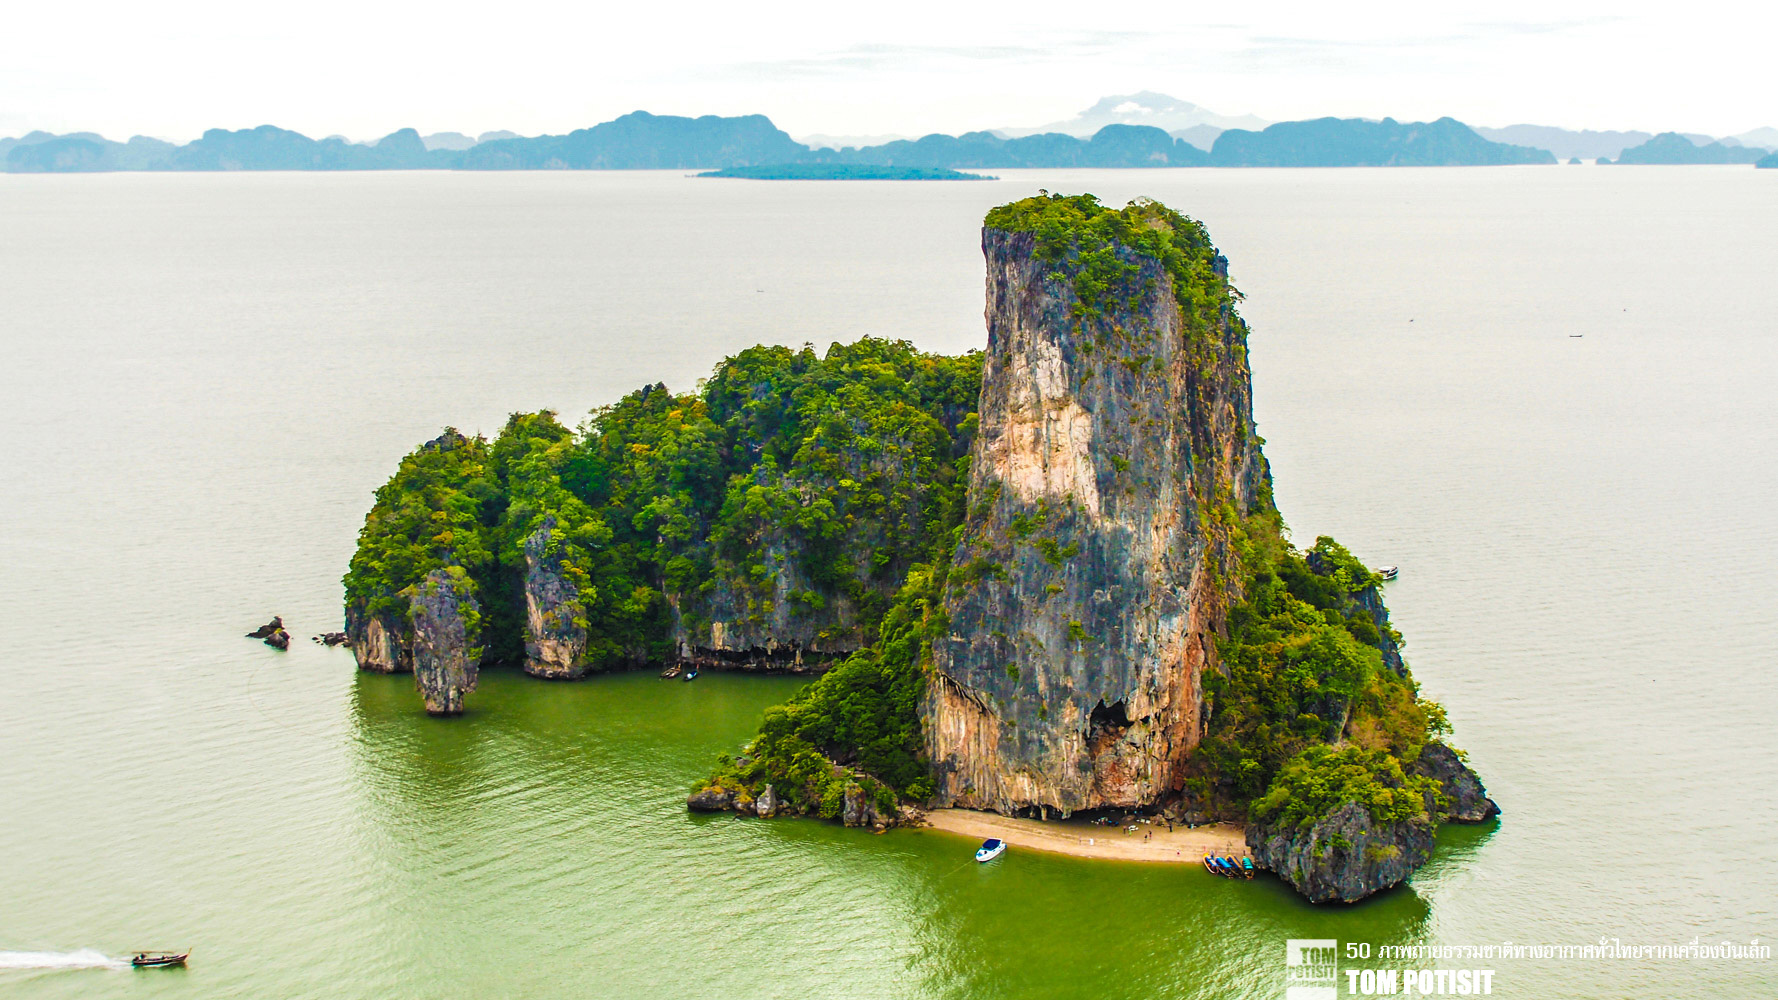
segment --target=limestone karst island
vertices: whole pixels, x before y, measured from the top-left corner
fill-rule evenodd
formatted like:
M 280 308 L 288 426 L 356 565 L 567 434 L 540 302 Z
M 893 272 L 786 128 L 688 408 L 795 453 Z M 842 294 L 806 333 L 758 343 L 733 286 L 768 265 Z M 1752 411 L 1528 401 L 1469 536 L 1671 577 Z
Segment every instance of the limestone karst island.
M 892 826 L 956 808 L 1038 820 L 1134 814 L 1171 825 L 1236 824 L 1254 861 L 1315 901 L 1355 900 L 1402 882 L 1429 859 L 1442 821 L 1483 822 L 1499 812 L 1448 736 L 1445 710 L 1419 695 L 1381 596 L 1381 578 L 1329 537 L 1300 549 L 1287 538 L 1253 417 L 1247 334 L 1225 261 L 1201 224 L 1150 200 L 1112 210 L 1091 196 L 1042 195 L 992 209 L 985 219 L 987 350 L 950 358 L 871 338 L 817 352 L 760 345 L 723 361 L 695 394 L 648 385 L 595 412 L 578 433 L 547 412 L 514 415 L 493 441 L 449 431 L 411 453 L 376 496 L 345 579 L 347 636 L 362 670 L 413 673 L 428 713 L 463 714 L 483 665 L 511 665 L 551 680 L 633 668 L 807 673 L 815 678 L 788 703 L 771 709 L 743 752 L 713 756 L 709 777 L 690 792 L 690 809 Z

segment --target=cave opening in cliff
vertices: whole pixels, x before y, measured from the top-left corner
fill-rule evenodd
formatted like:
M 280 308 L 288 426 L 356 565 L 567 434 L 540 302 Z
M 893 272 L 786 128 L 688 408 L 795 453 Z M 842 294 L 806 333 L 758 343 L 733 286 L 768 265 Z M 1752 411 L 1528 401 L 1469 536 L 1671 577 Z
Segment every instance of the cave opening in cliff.
M 1125 700 L 1120 700 L 1108 706 L 1102 699 L 1093 709 L 1089 716 L 1085 742 L 1090 753 L 1096 758 L 1120 739 L 1132 724 Z

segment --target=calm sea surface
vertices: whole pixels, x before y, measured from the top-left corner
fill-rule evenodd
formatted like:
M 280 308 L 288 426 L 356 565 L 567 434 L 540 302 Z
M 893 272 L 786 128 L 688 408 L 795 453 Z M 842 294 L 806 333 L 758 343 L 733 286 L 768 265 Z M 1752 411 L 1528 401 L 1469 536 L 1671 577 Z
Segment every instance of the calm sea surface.
M 1444 170 L 1029 172 L 981 183 L 723 183 L 668 173 L 0 176 L 0 994 L 23 997 L 760 997 L 1282 997 L 1286 938 L 1383 945 L 1778 943 L 1778 170 L 1548 167 Z M 965 841 L 934 832 L 863 833 L 815 823 L 687 816 L 686 787 L 797 683 L 716 675 L 685 686 L 635 674 L 561 685 L 490 673 L 462 720 L 426 719 L 408 679 L 357 675 L 349 654 L 307 640 L 340 624 L 340 579 L 372 493 L 406 451 L 447 425 L 493 433 L 510 411 L 554 407 L 569 420 L 646 382 L 688 388 L 739 347 L 890 336 L 951 353 L 985 344 L 978 228 L 984 209 L 1042 188 L 1158 198 L 1208 222 L 1248 300 L 1257 413 L 1284 512 L 1301 540 L 1330 532 L 1371 562 L 1403 568 L 1387 594 L 1414 668 L 1506 813 L 1498 827 L 1451 829 L 1412 886 L 1347 909 L 1312 908 L 1274 880 L 1230 884 L 1189 866 L 1148 867 L 1016 853 L 977 867 Z M 1534 998 L 1773 996 L 1778 964 L 1743 960 L 1497 959 L 1419 963 L 1496 968 L 1495 995 Z M 188 971 L 132 972 L 103 964 L 133 948 L 196 946 Z M 240 637 L 275 612 L 299 635 L 286 655 Z

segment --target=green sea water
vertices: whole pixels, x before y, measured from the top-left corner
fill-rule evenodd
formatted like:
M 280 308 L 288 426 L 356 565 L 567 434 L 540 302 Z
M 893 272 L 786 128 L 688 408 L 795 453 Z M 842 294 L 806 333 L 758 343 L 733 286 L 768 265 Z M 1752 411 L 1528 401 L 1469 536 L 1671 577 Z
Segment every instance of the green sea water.
M 1284 997 L 1288 939 L 1338 940 L 1344 966 L 1494 967 L 1494 996 L 1753 998 L 1778 992 L 1770 960 L 1344 960 L 1345 947 L 1638 944 L 1769 940 L 1778 896 L 1777 591 L 1768 563 L 1778 544 L 1778 357 L 1770 234 L 1778 225 L 1778 175 L 1725 168 L 1053 172 L 968 184 L 735 184 L 663 174 L 0 177 L 0 511 L 0 995 L 30 998 L 833 997 Z M 403 453 L 445 424 L 493 431 L 511 410 L 555 406 L 569 418 L 646 382 L 684 388 L 739 346 L 891 335 L 942 351 L 982 344 L 979 221 L 984 208 L 1039 188 L 1153 195 L 1208 221 L 1248 299 L 1258 416 L 1286 516 L 1304 538 L 1331 532 L 1369 561 L 1403 567 L 1387 594 L 1417 674 L 1506 812 L 1500 824 L 1445 829 L 1435 859 L 1406 887 L 1352 907 L 1313 908 L 1276 881 L 1224 882 L 1195 867 L 1096 862 L 1017 851 L 976 866 L 970 842 L 942 833 L 688 815 L 685 791 L 799 681 L 710 673 L 689 684 L 638 673 L 556 684 L 491 670 L 460 720 L 427 719 L 407 677 L 368 676 L 307 637 L 339 626 L 339 579 L 371 495 Z M 116 961 L 134 949 L 192 947 L 189 969 L 133 972 Z M 240 637 L 275 612 L 298 634 L 287 654 Z

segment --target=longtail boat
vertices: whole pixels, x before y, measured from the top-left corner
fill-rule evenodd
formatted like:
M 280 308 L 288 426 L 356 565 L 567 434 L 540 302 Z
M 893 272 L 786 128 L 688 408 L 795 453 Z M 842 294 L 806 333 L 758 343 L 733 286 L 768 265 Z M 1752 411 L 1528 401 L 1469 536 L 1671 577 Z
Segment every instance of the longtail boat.
M 140 952 L 133 955 L 130 961 L 132 966 L 138 968 L 168 967 L 184 965 L 191 952 L 189 950 L 183 953 L 167 952 Z

